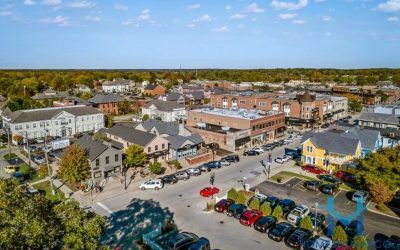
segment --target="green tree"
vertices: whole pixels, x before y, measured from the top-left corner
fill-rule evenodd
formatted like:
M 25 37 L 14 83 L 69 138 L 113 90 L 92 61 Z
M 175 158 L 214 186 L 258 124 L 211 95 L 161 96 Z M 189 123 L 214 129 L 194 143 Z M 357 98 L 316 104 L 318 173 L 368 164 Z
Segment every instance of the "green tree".
M 144 166 L 146 162 L 146 158 L 147 158 L 145 153 L 144 153 L 144 148 L 138 145 L 134 144 L 129 146 L 125 149 L 126 158 L 123 161 L 124 165 L 128 167 L 135 168 Z
M 339 243 L 343 245 L 347 245 L 348 238 L 347 234 L 341 225 L 337 225 L 334 229 L 332 237 L 332 240 L 337 243 Z
M 130 113 L 132 111 L 132 107 L 130 102 L 128 101 L 130 100 L 124 99 L 122 102 L 118 103 L 118 109 L 119 113 L 124 114 Z
M 279 220 L 283 218 L 283 212 L 282 207 L 278 205 L 279 206 L 277 206 L 273 209 L 272 216 L 273 216 L 277 219 Z
M 385 204 L 392 200 L 393 196 L 393 191 L 391 191 L 387 185 L 381 181 L 376 183 L 371 184 L 369 189 L 371 194 L 372 200 L 380 205 Z
M 144 114 L 142 118 L 143 123 L 145 121 L 146 121 L 150 118 L 148 114 Z
M 357 237 L 356 235 L 352 241 L 352 247 L 356 250 L 368 250 L 368 243 L 365 236 L 359 235 Z
M 105 115 L 105 119 L 106 127 L 109 128 L 113 127 L 114 124 L 113 120 L 114 119 L 110 116 Z
M 301 228 L 311 231 L 313 230 L 313 226 L 311 218 L 309 216 L 305 216 L 305 217 L 301 219 L 299 226 Z
M 161 174 L 163 173 L 165 169 L 163 168 L 159 162 L 156 162 L 149 164 L 149 169 L 151 173 L 156 174 Z
M 236 201 L 237 204 L 241 204 L 246 205 L 247 199 L 246 194 L 244 192 L 240 192 L 239 190 Z
M 359 112 L 363 111 L 362 110 L 362 106 L 363 108 L 361 101 L 350 101 L 349 103 L 349 107 L 350 111 Z
M 264 202 L 260 207 L 260 211 L 262 212 L 264 216 L 268 216 L 271 215 L 272 211 L 272 209 L 269 203 L 268 202 Z
M 260 200 L 257 198 L 253 198 L 255 199 L 252 199 L 249 205 L 250 208 L 254 210 L 259 210 L 260 208 Z
M 73 144 L 66 149 L 64 154 L 61 160 L 60 167 L 58 171 L 58 176 L 62 179 L 71 183 L 76 184 L 83 181 L 87 180 L 90 176 L 91 172 L 90 164 L 85 152 L 79 144 Z
M 232 188 L 227 192 L 227 199 L 231 199 L 232 200 L 235 202 L 236 202 L 238 195 L 238 191 L 237 193 L 236 189 Z

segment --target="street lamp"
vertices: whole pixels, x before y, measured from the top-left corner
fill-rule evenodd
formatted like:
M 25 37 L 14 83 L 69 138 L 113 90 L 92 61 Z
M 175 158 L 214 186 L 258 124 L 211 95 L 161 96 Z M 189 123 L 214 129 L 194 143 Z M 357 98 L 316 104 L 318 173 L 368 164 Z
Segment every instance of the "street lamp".
M 53 195 L 55 195 L 54 185 L 53 183 L 53 179 L 52 177 L 50 168 L 48 160 L 47 149 L 47 132 L 49 131 L 45 130 L 44 147 L 45 151 L 44 149 L 45 154 L 46 166 L 47 166 L 48 174 L 50 178 L 50 183 L 52 194 Z
M 317 219 L 318 209 L 319 203 L 317 202 L 315 202 L 314 206 L 315 204 L 315 212 L 314 227 L 314 231 L 318 230 L 317 229 Z

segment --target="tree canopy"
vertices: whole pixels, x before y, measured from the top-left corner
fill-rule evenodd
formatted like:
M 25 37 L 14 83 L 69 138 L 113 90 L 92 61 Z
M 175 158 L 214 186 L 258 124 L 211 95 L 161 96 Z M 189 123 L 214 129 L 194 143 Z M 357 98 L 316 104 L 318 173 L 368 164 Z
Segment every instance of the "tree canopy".
M 134 144 L 129 146 L 125 149 L 126 158 L 123 161 L 124 165 L 128 167 L 136 168 L 137 167 L 141 167 L 145 165 L 147 157 L 146 158 L 143 147 L 142 147 L 138 145 Z
M 78 144 L 73 144 L 66 149 L 64 155 L 61 160 L 60 167 L 57 174 L 62 179 L 71 183 L 76 184 L 83 181 L 87 180 L 90 176 L 91 170 L 89 162 L 85 152 Z

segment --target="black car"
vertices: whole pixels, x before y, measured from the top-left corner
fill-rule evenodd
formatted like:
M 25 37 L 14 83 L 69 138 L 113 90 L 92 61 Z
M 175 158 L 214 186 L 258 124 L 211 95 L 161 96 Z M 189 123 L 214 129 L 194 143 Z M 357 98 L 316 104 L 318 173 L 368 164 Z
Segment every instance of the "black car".
M 354 220 L 350 222 L 345 229 L 346 232 L 349 240 L 351 243 L 351 241 L 354 237 L 359 235 L 363 235 L 364 228 L 363 223 L 357 220 Z
M 327 128 L 331 125 L 328 123 L 326 123 L 322 125 L 321 124 L 321 128 Z
M 223 158 L 223 160 L 225 160 L 232 163 L 237 162 L 241 161 L 240 160 L 239 155 L 235 154 L 233 155 L 229 155 Z
M 294 227 L 294 226 L 287 222 L 282 222 L 277 224 L 272 228 L 270 229 L 268 233 L 268 237 L 273 240 L 279 242 L 283 240 L 293 231 Z
M 174 250 L 177 249 L 186 249 L 196 242 L 199 241 L 200 238 L 196 235 L 192 233 L 185 232 L 181 232 L 168 239 L 168 240 L 166 243 L 166 249 Z
M 275 208 L 278 204 L 280 200 L 278 200 L 280 199 L 274 196 L 268 196 L 268 197 L 262 204 L 261 202 L 261 206 L 263 203 L 269 203 L 269 204 L 272 209 Z
M 221 162 L 219 161 L 211 161 L 207 163 L 206 162 L 207 167 L 211 169 L 220 168 L 221 168 Z
M 222 199 L 214 206 L 214 210 L 217 212 L 223 213 L 226 212 L 227 208 L 233 204 L 234 202 L 233 200 L 229 199 Z
M 331 175 L 318 175 L 317 177 L 322 180 L 325 181 L 339 185 L 343 183 L 342 182 L 341 180 L 336 178 L 335 176 Z
M 320 213 L 311 212 L 307 215 L 310 217 L 314 229 L 316 225 L 316 229 L 318 230 L 322 229 L 324 224 L 325 224 L 325 219 L 326 221 L 325 215 L 324 215 Z
M 267 144 L 262 146 L 265 152 L 266 151 L 272 151 L 276 146 L 272 144 Z
M 161 178 L 161 179 L 164 184 L 168 183 L 170 184 L 174 184 L 178 182 L 178 180 L 175 175 L 167 175 Z
M 294 201 L 290 199 L 283 199 L 285 200 L 281 200 L 278 204 L 282 209 L 284 217 L 285 216 L 286 218 L 286 216 L 289 212 L 295 208 L 296 208 L 296 205 Z
M 239 204 L 233 204 L 229 206 L 226 213 L 228 216 L 233 217 L 237 219 L 239 219 L 242 214 L 247 210 L 247 207 L 245 205 Z
M 304 183 L 304 187 L 309 190 L 318 191 L 319 187 L 322 185 L 322 181 L 316 180 L 308 180 L 310 181 L 305 181 Z
M 289 236 L 286 240 L 286 245 L 292 248 L 299 249 L 300 249 L 305 246 L 305 244 L 310 237 L 312 236 L 312 232 L 309 231 L 301 228 L 296 228 Z
M 211 249 L 209 240 L 207 238 L 201 237 L 198 241 L 194 243 L 187 248 L 189 250 L 209 250 Z
M 252 150 L 248 150 L 250 151 L 246 151 L 242 154 L 245 156 L 256 156 L 260 154 L 259 152 Z
M 259 219 L 258 219 L 254 225 L 254 229 L 260 232 L 265 233 L 271 228 L 274 227 L 277 221 L 277 219 L 273 216 L 264 216 Z
M 339 189 L 337 185 L 335 184 L 324 184 L 326 185 L 322 185 L 320 189 L 324 194 L 331 195 L 335 195 Z

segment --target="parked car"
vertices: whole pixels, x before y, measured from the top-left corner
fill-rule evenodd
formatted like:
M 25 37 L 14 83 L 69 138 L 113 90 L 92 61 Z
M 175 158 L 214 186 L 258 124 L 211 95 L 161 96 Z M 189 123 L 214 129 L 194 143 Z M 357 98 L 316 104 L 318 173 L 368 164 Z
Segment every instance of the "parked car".
M 208 167 L 207 164 L 203 164 L 203 165 L 198 166 L 200 167 L 196 167 L 202 172 L 207 172 L 211 171 L 211 168 Z
M 240 160 L 239 155 L 235 154 L 231 155 L 229 155 L 223 158 L 225 160 L 229 162 L 239 162 Z
M 290 222 L 296 225 L 297 225 L 300 223 L 301 219 L 308 215 L 310 211 L 310 210 L 307 206 L 303 205 L 299 205 L 288 214 L 287 219 Z
M 293 158 L 290 156 L 285 154 L 285 155 L 282 156 L 283 160 L 286 162 L 290 160 L 291 159 Z
M 34 187 L 30 185 L 27 185 L 26 189 L 29 194 L 33 195 L 38 193 L 39 191 Z
M 170 238 L 168 240 L 166 244 L 166 248 L 169 250 L 186 249 L 199 240 L 200 238 L 195 234 L 187 232 L 181 232 Z
M 310 218 L 312 222 L 313 229 L 319 230 L 322 229 L 325 223 L 325 215 L 324 215 L 320 213 L 310 212 L 308 215 Z
M 224 159 L 220 161 L 221 166 L 229 166 L 232 164 L 230 162 Z
M 284 216 L 285 216 L 292 210 L 296 207 L 296 205 L 294 201 L 290 199 L 285 199 L 281 200 L 278 204 L 280 206 L 281 206 Z
M 274 227 L 276 225 L 277 221 L 277 219 L 273 216 L 261 216 L 254 224 L 254 229 L 260 232 L 265 233 L 270 229 Z
M 276 146 L 272 144 L 266 144 L 262 146 L 265 152 L 266 151 L 272 151 Z
M 304 250 L 329 250 L 332 248 L 333 244 L 332 240 L 330 238 L 323 236 L 315 236 L 311 238 L 310 238 L 305 245 Z
M 39 143 L 44 143 L 44 138 L 36 138 L 36 142 Z
M 351 242 L 351 241 L 354 237 L 359 235 L 363 235 L 364 228 L 363 223 L 357 220 L 353 220 L 345 227 L 345 231 L 347 234 L 349 242 Z
M 327 173 L 326 171 L 314 165 L 310 164 L 305 164 L 307 165 L 303 165 L 302 168 L 304 171 L 309 172 L 314 174 L 318 174 L 318 175 Z
M 208 197 L 219 193 L 219 189 L 216 187 L 207 187 L 201 190 L 200 191 L 200 195 L 204 197 Z
M 264 153 L 264 151 L 263 147 L 255 147 L 251 150 L 258 152 L 259 154 Z
M 221 163 L 218 161 L 211 161 L 207 163 L 207 167 L 212 169 L 215 168 L 221 168 Z
M 349 173 L 342 171 L 338 171 L 335 173 L 335 177 L 345 182 L 351 183 L 355 183 L 356 181 L 356 177 L 353 175 Z
M 234 204 L 234 201 L 230 199 L 220 199 L 222 200 L 218 201 L 214 207 L 214 210 L 217 212 L 223 213 L 226 212 L 227 208 L 231 205 Z
M 23 182 L 25 179 L 23 174 L 19 172 L 14 172 L 12 175 L 12 177 L 16 179 L 20 182 Z
M 240 218 L 240 222 L 242 225 L 249 226 L 253 226 L 256 221 L 263 216 L 262 212 L 258 210 L 247 210 L 242 214 Z
M 260 154 L 259 152 L 253 150 L 250 150 L 246 151 L 242 154 L 245 156 L 256 156 Z
M 187 249 L 190 250 L 211 250 L 210 243 L 210 242 L 207 238 L 203 237 L 202 236 L 199 240 L 191 244 Z
M 289 145 L 287 144 L 293 143 L 293 139 L 291 138 L 287 138 L 289 139 L 285 139 L 283 142 L 284 145 Z
M 282 157 L 276 157 L 275 160 L 276 163 L 283 164 L 285 161 L 286 160 Z
M 195 168 L 190 168 L 185 171 L 189 174 L 187 175 L 193 176 L 197 176 L 201 175 L 201 171 L 199 169 Z
M 9 165 L 5 167 L 4 170 L 6 173 L 11 174 L 15 173 L 17 171 L 18 167 L 19 166 L 13 165 Z
M 158 190 L 162 188 L 163 188 L 163 184 L 162 180 L 158 179 L 150 179 L 141 184 L 140 187 L 141 190 L 152 189 Z
M 362 190 L 358 190 L 353 194 L 352 199 L 352 201 L 356 202 L 360 202 L 365 203 L 368 201 L 369 197 L 369 193 L 366 191 Z
M 287 239 L 286 241 L 286 245 L 292 248 L 299 249 L 303 248 L 305 245 L 307 241 L 312 235 L 313 234 L 309 231 L 301 228 L 296 228 L 290 235 Z
M 229 206 L 226 213 L 228 216 L 233 217 L 237 219 L 239 219 L 243 212 L 244 213 L 247 209 L 247 207 L 245 205 L 241 204 L 233 204 Z
M 294 229 L 294 226 L 287 222 L 283 222 L 276 224 L 274 227 L 269 230 L 268 235 L 269 238 L 275 241 L 281 242 L 281 241 L 286 239 L 287 236 L 291 234 L 291 233 Z
M 288 152 L 284 155 L 290 159 L 295 159 L 299 156 L 298 153 L 291 151 Z
M 280 200 L 278 200 L 280 199 L 274 196 L 268 196 L 268 198 L 263 202 L 259 204 L 262 205 L 264 203 L 269 203 L 269 204 L 272 209 L 276 207 L 278 204 Z
M 332 196 L 336 194 L 339 190 L 338 186 L 335 184 L 329 183 L 331 184 L 325 184 L 320 187 L 321 192 L 323 192 L 323 193 L 328 195 L 332 195 Z
M 304 187 L 309 190 L 316 191 L 318 191 L 321 185 L 322 185 L 322 181 L 316 180 L 308 180 L 310 181 L 305 181 L 304 183 Z
M 173 184 L 177 183 L 178 181 L 178 180 L 175 175 L 165 175 L 167 176 L 163 176 L 161 179 L 164 184 L 166 183 Z
M 175 177 L 179 180 L 186 180 L 190 179 L 190 175 L 185 171 L 182 171 L 175 173 Z
M 259 193 L 260 194 L 257 194 L 251 197 L 248 201 L 247 205 L 249 206 L 251 203 L 253 199 L 258 199 L 260 203 L 261 204 L 269 197 L 263 194 Z
M 342 184 L 342 181 L 338 179 L 332 175 L 324 174 L 320 175 L 317 175 L 318 178 L 324 181 L 325 181 L 339 185 Z
M 46 162 L 45 157 L 41 156 L 37 156 L 32 159 L 38 164 L 44 164 Z

